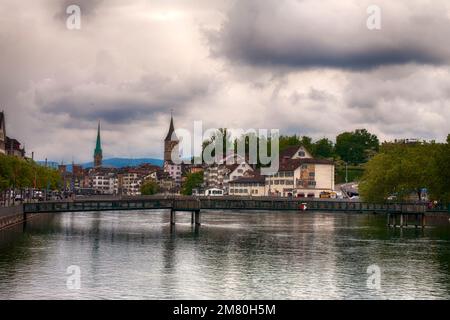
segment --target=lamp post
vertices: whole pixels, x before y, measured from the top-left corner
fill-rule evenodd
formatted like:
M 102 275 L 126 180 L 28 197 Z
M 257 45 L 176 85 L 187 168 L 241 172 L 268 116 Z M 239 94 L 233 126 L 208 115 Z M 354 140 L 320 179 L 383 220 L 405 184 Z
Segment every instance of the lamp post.
M 345 170 L 346 174 L 345 172 L 345 182 L 348 183 L 348 164 L 349 154 L 350 154 L 352 150 L 352 146 L 351 148 L 350 146 L 349 151 L 347 154 L 347 158 Z

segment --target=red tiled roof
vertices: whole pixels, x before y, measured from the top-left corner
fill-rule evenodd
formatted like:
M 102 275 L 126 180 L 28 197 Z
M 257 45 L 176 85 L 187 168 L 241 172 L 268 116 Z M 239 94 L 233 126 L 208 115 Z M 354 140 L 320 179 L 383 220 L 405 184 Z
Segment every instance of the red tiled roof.
M 257 175 L 259 176 L 247 177 L 241 177 L 235 180 L 229 182 L 229 184 L 244 183 L 265 183 L 265 176 L 263 176 Z
M 328 160 L 324 159 L 304 158 L 300 158 L 302 159 L 296 159 L 280 160 L 279 169 L 279 171 L 293 171 L 303 164 L 321 164 L 332 165 L 333 161 Z

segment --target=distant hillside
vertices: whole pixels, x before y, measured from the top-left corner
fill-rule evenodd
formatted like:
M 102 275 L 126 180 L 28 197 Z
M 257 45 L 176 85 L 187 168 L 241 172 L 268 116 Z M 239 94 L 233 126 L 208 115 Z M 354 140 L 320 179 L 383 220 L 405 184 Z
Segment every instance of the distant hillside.
M 120 168 L 130 166 L 138 166 L 142 164 L 150 164 L 162 167 L 163 165 L 163 160 L 151 158 L 132 159 L 124 158 L 112 158 L 103 160 L 103 167 L 109 167 Z M 88 162 L 90 163 L 85 163 L 81 164 L 83 168 L 88 168 L 93 167 L 93 162 Z M 58 163 L 53 161 L 49 161 L 47 165 L 56 168 L 58 165 Z M 71 164 L 67 164 L 67 170 L 69 171 L 73 170 Z M 39 164 L 44 165 L 46 161 L 38 161 Z

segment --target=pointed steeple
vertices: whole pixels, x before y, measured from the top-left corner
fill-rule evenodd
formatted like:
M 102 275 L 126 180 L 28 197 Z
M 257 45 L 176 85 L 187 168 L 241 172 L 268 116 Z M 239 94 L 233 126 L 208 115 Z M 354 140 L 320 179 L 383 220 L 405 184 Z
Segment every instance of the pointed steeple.
M 175 130 L 174 127 L 172 111 L 171 112 L 171 118 L 170 123 L 169 130 L 165 139 L 165 141 L 172 141 L 172 136 Z M 176 141 L 176 138 L 175 139 Z
M 102 164 L 102 150 L 101 143 L 100 126 L 100 122 L 99 120 L 98 127 L 97 138 L 95 151 L 94 152 L 94 166 L 96 167 L 100 167 Z
M 100 126 L 100 120 L 98 123 L 98 129 L 96 145 L 95 153 L 100 153 L 102 152 L 101 143 Z

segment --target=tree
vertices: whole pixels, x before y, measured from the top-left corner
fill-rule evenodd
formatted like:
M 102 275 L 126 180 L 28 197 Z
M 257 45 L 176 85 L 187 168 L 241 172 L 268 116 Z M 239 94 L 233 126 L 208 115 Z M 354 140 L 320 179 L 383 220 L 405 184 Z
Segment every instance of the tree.
M 450 135 L 447 136 L 447 144 L 439 145 L 433 157 L 433 164 L 431 174 L 432 178 L 430 182 L 430 192 L 435 199 L 448 203 L 450 203 L 450 139 Z
M 322 138 L 314 143 L 311 151 L 315 157 L 322 158 L 330 158 L 334 156 L 334 150 L 332 141 L 326 138 Z
M 142 184 L 140 190 L 142 195 L 153 195 L 158 193 L 159 191 L 159 187 L 155 180 L 150 180 Z
M 362 197 L 367 201 L 379 202 L 384 201 L 391 195 L 395 195 L 398 200 L 406 200 L 413 193 L 417 193 L 419 200 L 421 197 L 421 192 L 423 188 L 432 189 L 439 174 L 435 167 L 436 165 L 435 158 L 437 153 L 441 147 L 436 144 L 417 144 L 413 145 L 403 144 L 387 144 L 382 146 L 380 153 L 374 156 L 366 165 L 366 169 L 359 186 L 359 190 Z M 438 196 L 434 192 L 433 197 Z
M 374 135 L 370 133 L 365 129 L 358 129 L 353 132 L 346 132 L 339 134 L 336 138 L 335 152 L 341 159 L 347 162 L 355 164 L 360 164 L 365 162 L 379 150 L 379 142 L 378 138 Z
M 184 195 L 192 195 L 193 189 L 200 187 L 203 183 L 203 172 L 198 172 L 194 173 L 188 173 L 182 187 L 181 193 Z

